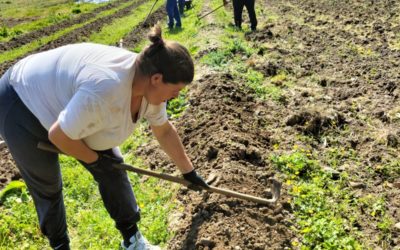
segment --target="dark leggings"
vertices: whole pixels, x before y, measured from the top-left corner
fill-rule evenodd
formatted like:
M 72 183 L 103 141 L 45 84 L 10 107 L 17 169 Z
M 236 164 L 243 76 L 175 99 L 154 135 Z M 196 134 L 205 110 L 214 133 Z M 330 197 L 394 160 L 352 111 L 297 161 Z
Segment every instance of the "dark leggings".
M 58 158 L 58 154 L 52 153 L 38 149 L 37 145 L 39 141 L 48 142 L 48 132 L 23 103 L 9 83 L 10 69 L 0 80 L 0 133 L 12 155 L 34 201 L 39 221 L 41 231 L 49 239 L 51 247 L 55 249 L 69 249 L 69 240 L 67 229 L 65 210 L 62 191 L 62 180 Z M 110 215 L 116 221 L 116 226 L 125 238 L 129 237 L 131 229 L 140 219 L 139 209 L 129 180 L 125 171 L 117 170 L 89 169 L 94 178 L 98 183 L 99 189 L 105 206 Z
M 241 28 L 242 20 L 242 13 L 245 5 L 248 12 L 252 30 L 256 29 L 257 25 L 257 21 L 255 11 L 255 0 L 233 0 L 234 16 L 235 25 L 239 28 Z

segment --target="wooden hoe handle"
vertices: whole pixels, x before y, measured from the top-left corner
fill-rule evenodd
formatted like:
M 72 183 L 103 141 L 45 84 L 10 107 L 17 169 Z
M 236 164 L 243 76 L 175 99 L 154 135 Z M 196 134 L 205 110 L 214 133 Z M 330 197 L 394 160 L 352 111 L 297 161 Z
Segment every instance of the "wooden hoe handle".
M 222 194 L 227 196 L 241 199 L 254 202 L 260 204 L 275 204 L 280 197 L 281 184 L 277 181 L 273 179 L 269 179 L 272 185 L 271 189 L 273 196 L 271 199 L 266 199 L 254 196 L 248 195 L 233 191 L 212 186 L 209 186 L 209 188 L 205 188 L 200 186 L 196 186 L 205 191 Z M 170 175 L 149 170 L 135 167 L 124 163 L 120 164 L 115 164 L 112 166 L 118 169 L 125 170 L 157 178 L 181 184 L 187 187 L 194 184 L 182 178 Z M 55 153 L 63 154 L 60 150 L 53 145 L 45 142 L 39 142 L 37 147 L 43 150 Z

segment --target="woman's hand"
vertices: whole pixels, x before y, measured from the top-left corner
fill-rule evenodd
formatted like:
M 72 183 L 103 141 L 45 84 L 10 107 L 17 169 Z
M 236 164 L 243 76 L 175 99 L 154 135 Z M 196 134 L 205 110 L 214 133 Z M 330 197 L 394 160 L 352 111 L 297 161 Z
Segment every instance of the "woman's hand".
M 201 187 L 202 187 L 206 189 L 210 188 L 208 184 L 205 182 L 201 176 L 197 174 L 197 173 L 194 169 L 190 172 L 185 174 L 183 174 L 184 179 L 192 183 L 187 187 L 189 188 L 198 191 L 202 189 Z

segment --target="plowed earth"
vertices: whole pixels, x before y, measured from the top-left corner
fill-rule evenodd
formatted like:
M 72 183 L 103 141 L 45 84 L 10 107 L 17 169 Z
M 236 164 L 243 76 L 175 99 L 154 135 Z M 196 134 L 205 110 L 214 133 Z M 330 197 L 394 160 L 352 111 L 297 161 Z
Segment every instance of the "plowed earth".
M 216 176 L 216 186 L 266 198 L 270 195 L 267 184 L 267 178 L 280 176 L 269 160 L 269 154 L 290 152 L 295 144 L 310 148 L 321 164 L 349 173 L 350 179 L 364 185 L 349 187 L 354 189 L 354 198 L 371 194 L 386 197 L 385 205 L 389 216 L 395 222 L 400 222 L 399 165 L 389 174 L 382 172 L 380 166 L 393 162 L 399 162 L 400 131 L 399 88 L 400 75 L 399 71 L 400 49 L 393 46 L 399 34 L 400 9 L 398 1 L 316 1 L 272 0 L 267 2 L 257 1 L 266 9 L 278 16 L 274 22 L 265 14 L 258 16 L 261 26 L 259 31 L 246 36 L 247 41 L 259 48 L 257 55 L 248 63 L 267 77 L 275 76 L 284 70 L 293 80 L 292 86 L 274 82 L 283 92 L 278 101 L 257 99 L 254 92 L 243 83 L 246 79 L 234 78 L 230 73 L 201 68 L 189 92 L 190 105 L 185 114 L 174 122 L 194 164 L 203 177 Z M 215 194 L 197 193 L 181 188 L 177 198 L 185 209 L 174 216 L 170 226 L 176 233 L 167 249 L 290 249 L 292 240 L 298 237 L 291 229 L 293 218 L 292 209 L 289 202 L 288 187 L 284 185 L 281 199 L 277 206 L 263 206 Z M 364 234 L 358 239 L 366 246 L 374 250 L 383 246 L 381 239 L 374 237 L 380 233 L 376 219 L 363 213 L 357 221 L 358 230 Z M 159 149 L 156 142 L 151 142 L 135 152 L 148 160 L 152 169 L 174 172 L 175 168 Z M 337 166 L 332 166 L 329 156 L 332 149 L 339 147 L 357 157 L 344 156 L 337 160 Z M 385 249 L 393 249 L 400 244 L 399 232 L 392 229 Z M 4 172 L 9 172 L 10 158 L 3 148 L 1 161 L 2 177 Z M 131 45 L 137 42 L 132 35 L 123 40 Z M 54 46 L 69 43 L 73 37 L 54 44 Z M 215 29 L 224 28 L 220 25 L 209 24 Z M 198 54 L 208 53 L 206 49 Z M 268 53 L 268 57 L 261 56 Z
M 348 184 L 354 197 L 364 197 L 370 194 L 385 197 L 385 206 L 390 217 L 395 223 L 400 222 L 399 157 L 399 87 L 400 75 L 399 67 L 400 51 L 391 47 L 392 42 L 398 38 L 399 3 L 395 1 L 376 2 L 364 1 L 267 1 L 265 8 L 278 15 L 277 21 L 267 25 L 257 32 L 246 35 L 247 40 L 259 48 L 258 55 L 270 54 L 260 60 L 252 58 L 247 62 L 266 77 L 273 77 L 284 71 L 295 79 L 292 87 L 274 83 L 284 92 L 278 101 L 257 101 L 253 92 L 241 84 L 245 79 L 233 79 L 231 75 L 220 73 L 206 73 L 194 85 L 189 109 L 176 124 L 186 147 L 200 173 L 204 176 L 215 174 L 220 176 L 218 186 L 263 197 L 268 195 L 266 179 L 275 174 L 268 159 L 270 153 L 290 152 L 294 145 L 310 147 L 322 165 L 349 173 L 352 184 Z M 178 197 L 185 209 L 171 226 L 177 233 L 167 249 L 278 249 L 293 248 L 289 243 L 297 237 L 290 229 L 292 216 L 284 186 L 283 198 L 276 208 L 268 208 L 216 195 L 188 195 L 184 189 Z M 391 249 L 400 246 L 399 232 L 392 228 L 385 244 L 377 236 L 381 232 L 377 226 L 379 219 L 363 211 L 355 225 L 363 235 L 359 239 L 365 247 Z M 155 145 L 150 145 L 138 152 L 154 162 L 148 162 L 155 168 L 173 167 Z M 333 148 L 341 148 L 346 154 L 332 167 L 331 153 Z M 394 172 L 384 173 L 379 166 L 395 163 Z M 279 145 L 279 150 L 272 149 L 274 144 Z M 354 152 L 355 158 L 351 157 L 349 152 Z M 260 15 L 259 20 L 269 17 Z
M 194 164 L 200 173 L 204 176 L 215 176 L 217 181 L 214 185 L 236 191 L 266 198 L 270 196 L 267 179 L 274 176 L 274 172 L 268 164 L 265 154 L 271 146 L 270 132 L 262 128 L 267 122 L 267 108 L 270 104 L 266 102 L 258 102 L 254 97 L 254 93 L 228 74 L 206 74 L 194 85 L 189 109 L 185 114 L 176 124 L 180 131 L 183 141 Z M 182 189 L 179 195 L 179 199 L 185 207 L 185 211 L 177 216 L 171 226 L 173 230 L 177 230 L 177 234 L 167 249 L 230 249 L 239 245 L 244 249 L 282 249 L 290 246 L 290 241 L 294 236 L 290 230 L 290 205 L 283 200 L 275 207 L 268 207 L 221 196 L 214 194 L 202 194 L 188 193 L 187 189 Z M 151 156 L 150 166 L 157 169 L 174 168 L 159 150 L 155 144 L 143 148 L 138 154 Z

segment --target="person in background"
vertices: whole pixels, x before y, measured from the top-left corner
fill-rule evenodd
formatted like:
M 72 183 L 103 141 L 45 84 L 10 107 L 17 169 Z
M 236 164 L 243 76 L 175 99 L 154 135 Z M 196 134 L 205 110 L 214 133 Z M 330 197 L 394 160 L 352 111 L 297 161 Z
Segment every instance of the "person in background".
M 186 0 L 178 0 L 178 4 L 179 10 L 180 15 L 182 16 L 184 15 L 185 1 Z
M 168 27 L 169 29 L 173 29 L 175 24 L 176 29 L 177 28 L 182 28 L 182 25 L 179 11 L 178 9 L 177 0 L 167 0 L 166 7 L 166 9 L 168 17 Z
M 191 9 L 192 7 L 192 0 L 185 0 L 184 3 L 185 1 L 185 6 L 187 10 Z
M 248 12 L 248 13 L 251 25 L 250 27 L 252 31 L 255 31 L 257 26 L 257 20 L 255 12 L 255 0 L 232 0 L 233 2 L 234 16 L 234 20 L 235 26 L 239 29 L 241 29 L 242 21 L 242 13 L 245 5 Z
M 118 146 L 131 135 L 140 119 L 146 119 L 161 147 L 169 156 L 186 179 L 196 186 L 209 187 L 202 178 L 198 175 L 185 151 L 175 127 L 167 120 L 166 103 L 169 99 L 177 97 L 182 89 L 193 81 L 194 67 L 192 59 L 187 49 L 178 43 L 162 39 L 160 26 L 155 26 L 149 36 L 151 44 L 139 54 L 120 48 L 98 44 L 88 43 L 73 44 L 31 55 L 19 61 L 0 78 L 0 135 L 5 141 L 12 155 L 34 201 L 41 231 L 49 239 L 50 245 L 53 249 L 63 250 L 70 249 L 62 190 L 62 179 L 58 158 L 58 154 L 38 149 L 37 144 L 41 141 L 54 144 L 57 148 L 66 154 L 76 158 L 92 175 L 97 183 L 104 205 L 122 236 L 122 248 L 131 250 L 158 249 L 147 241 L 139 231 L 137 224 L 140 219 L 140 212 L 126 171 L 114 168 L 113 164 L 124 162 Z

